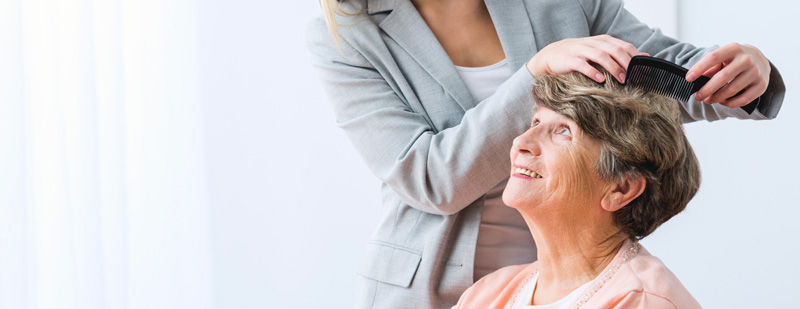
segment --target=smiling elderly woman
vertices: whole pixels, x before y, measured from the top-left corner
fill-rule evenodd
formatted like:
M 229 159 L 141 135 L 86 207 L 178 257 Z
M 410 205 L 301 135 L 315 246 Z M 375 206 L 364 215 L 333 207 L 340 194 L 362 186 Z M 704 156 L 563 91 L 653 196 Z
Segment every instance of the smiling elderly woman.
M 659 259 L 650 255 L 637 241 L 653 232 L 657 227 L 684 209 L 699 187 L 700 174 L 697 160 L 681 126 L 677 102 L 662 96 L 622 86 L 606 73 L 606 82 L 600 85 L 579 74 L 539 77 L 533 87 L 535 105 L 531 128 L 515 139 L 510 155 L 512 163 L 511 177 L 503 194 L 504 202 L 522 213 L 538 248 L 538 261 L 532 264 L 505 267 L 481 279 L 463 294 L 457 308 L 696 308 L 700 305 Z

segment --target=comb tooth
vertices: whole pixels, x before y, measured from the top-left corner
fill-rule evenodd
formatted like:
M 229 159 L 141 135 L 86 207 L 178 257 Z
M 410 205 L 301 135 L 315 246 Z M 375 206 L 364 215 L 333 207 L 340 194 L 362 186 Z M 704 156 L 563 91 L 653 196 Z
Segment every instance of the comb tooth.
M 634 85 L 638 85 L 638 84 L 640 77 L 639 78 L 640 73 L 639 70 L 632 70 L 631 74 L 632 75 L 627 78 L 629 78 L 629 82 Z
M 679 82 L 681 81 L 676 80 L 676 85 L 673 90 L 673 97 L 682 97 L 683 88 L 683 84 Z
M 648 82 L 648 87 L 649 85 L 652 90 L 652 91 L 657 92 L 659 87 L 660 81 L 659 75 L 660 73 L 656 70 L 652 70 L 649 77 L 651 78 Z
M 676 76 L 673 78 L 675 81 L 675 88 L 673 91 L 675 96 L 678 97 L 682 97 L 683 95 L 683 90 L 684 86 L 686 83 Z
M 666 90 L 669 94 L 669 96 L 671 96 L 675 94 L 673 93 L 678 85 L 677 80 L 674 75 L 669 75 L 669 86 Z
M 679 84 L 677 84 L 675 79 L 673 78 L 671 81 L 672 86 L 671 87 L 669 90 L 669 92 L 668 96 L 673 97 L 675 96 L 676 88 L 679 87 Z
M 687 81 L 686 81 L 685 85 L 686 87 L 684 93 L 684 101 L 688 101 L 688 100 L 692 94 L 693 84 Z
M 650 80 L 650 84 L 654 90 L 655 89 L 658 87 L 658 81 L 661 80 L 657 77 L 659 73 L 657 70 L 651 70 L 650 75 L 648 76 L 652 77 L 650 78 L 655 77 L 655 80 Z
M 670 96 L 671 92 L 670 90 L 673 89 L 674 85 L 675 85 L 675 81 L 672 75 L 668 74 L 667 72 L 663 72 L 663 77 L 665 81 L 666 86 L 663 90 L 665 96 Z
M 692 84 L 688 82 L 684 82 L 681 94 L 682 101 L 687 101 L 691 94 Z
M 673 83 L 671 76 L 666 73 L 667 72 L 662 71 L 662 77 L 664 81 L 664 85 L 663 92 L 665 95 L 668 95 L 671 88 L 671 86 Z

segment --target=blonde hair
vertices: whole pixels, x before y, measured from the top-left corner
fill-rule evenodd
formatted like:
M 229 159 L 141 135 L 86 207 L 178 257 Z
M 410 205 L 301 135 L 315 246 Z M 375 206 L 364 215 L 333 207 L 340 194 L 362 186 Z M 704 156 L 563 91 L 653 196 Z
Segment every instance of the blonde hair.
M 350 13 L 346 12 L 339 6 L 339 2 L 347 1 L 345 0 L 319 0 L 325 22 L 331 36 L 336 44 L 340 50 L 342 50 L 341 41 L 340 42 L 341 35 L 339 31 L 339 25 L 337 21 L 335 15 L 346 16 L 350 17 L 359 15 L 364 12 Z
M 644 192 L 629 204 L 614 213 L 614 221 L 630 238 L 640 239 L 650 234 L 659 226 L 683 210 L 698 190 L 700 182 L 699 164 L 682 128 L 679 109 L 677 101 L 664 96 L 619 84 L 611 74 L 599 68 L 604 73 L 606 82 L 598 83 L 579 73 L 556 76 L 544 76 L 536 78 L 533 88 L 533 96 L 537 107 L 545 107 L 574 120 L 584 132 L 602 142 L 601 154 L 595 165 L 595 171 L 603 180 L 618 183 L 627 176 L 642 176 L 647 180 Z

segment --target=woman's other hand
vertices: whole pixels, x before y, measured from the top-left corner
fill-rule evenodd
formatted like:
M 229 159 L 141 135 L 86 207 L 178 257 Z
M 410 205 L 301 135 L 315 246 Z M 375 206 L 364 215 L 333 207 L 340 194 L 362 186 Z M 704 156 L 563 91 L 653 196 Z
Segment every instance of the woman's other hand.
M 590 62 L 598 64 L 610 72 L 623 84 L 628 64 L 633 56 L 648 54 L 639 52 L 634 45 L 608 35 L 600 35 L 590 37 L 566 39 L 549 44 L 535 55 L 526 65 L 529 71 L 533 76 L 565 74 L 571 72 L 579 72 L 598 82 L 604 82 L 604 77 Z
M 707 84 L 700 89 L 695 95 L 695 100 L 710 103 L 718 103 L 731 108 L 739 107 L 749 103 L 764 93 L 768 85 L 771 68 L 769 62 L 759 49 L 750 45 L 735 43 L 730 43 L 706 55 L 690 69 L 686 76 L 688 81 L 694 81 L 701 74 L 710 78 Z M 731 98 L 744 89 L 746 89 L 741 95 Z

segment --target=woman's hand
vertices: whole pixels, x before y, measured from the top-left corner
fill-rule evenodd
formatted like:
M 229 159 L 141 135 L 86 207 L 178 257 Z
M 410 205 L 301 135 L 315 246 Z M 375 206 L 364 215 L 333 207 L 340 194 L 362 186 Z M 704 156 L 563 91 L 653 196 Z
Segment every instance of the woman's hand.
M 530 73 L 534 76 L 563 74 L 575 71 L 583 74 L 598 82 L 604 82 L 604 77 L 590 62 L 598 64 L 617 77 L 620 83 L 624 82 L 627 66 L 633 56 L 648 54 L 638 52 L 634 45 L 608 35 L 599 35 L 590 37 L 566 39 L 549 44 L 535 55 L 526 65 Z
M 718 103 L 731 108 L 739 107 L 749 103 L 764 93 L 768 85 L 771 68 L 769 62 L 759 49 L 750 45 L 734 43 L 730 43 L 712 52 L 705 56 L 689 70 L 686 77 L 687 81 L 693 81 L 701 74 L 710 78 L 707 84 L 702 87 L 695 95 L 695 100 L 709 103 Z M 744 88 L 745 90 L 741 95 L 731 98 Z

